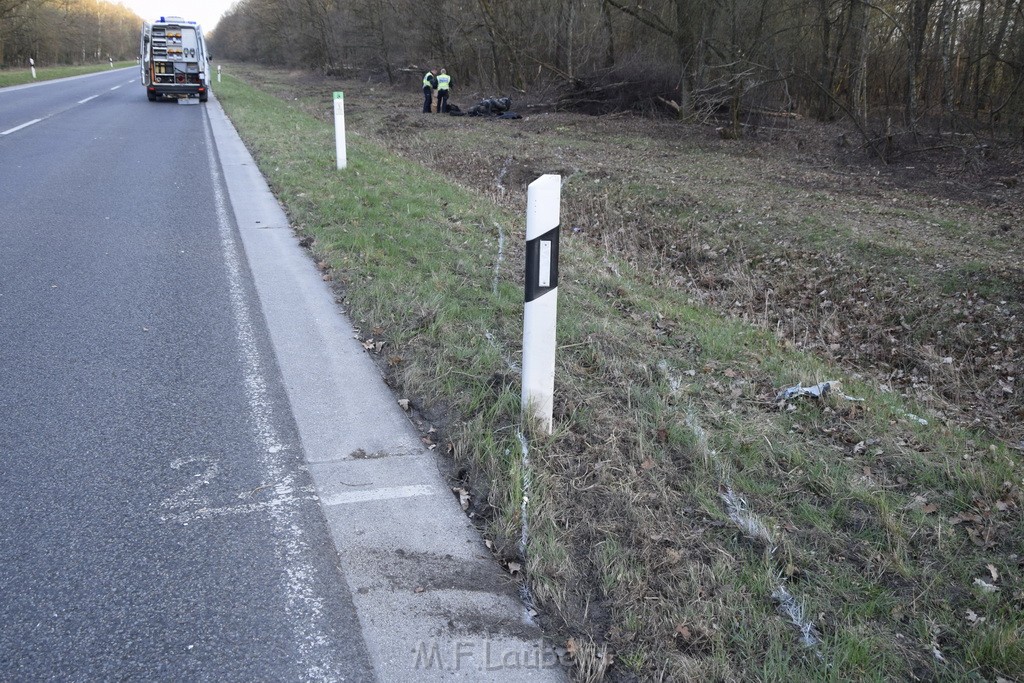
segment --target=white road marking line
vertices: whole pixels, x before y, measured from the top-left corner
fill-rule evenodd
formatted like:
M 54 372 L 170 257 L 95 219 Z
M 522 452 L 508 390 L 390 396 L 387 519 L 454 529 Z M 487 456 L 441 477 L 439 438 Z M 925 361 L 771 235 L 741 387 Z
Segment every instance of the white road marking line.
M 189 470 L 202 470 L 202 473 L 193 473 L 193 481 L 172 496 L 163 500 L 160 504 L 162 508 L 179 509 L 188 507 L 198 502 L 197 494 L 204 488 L 211 484 L 220 472 L 219 464 L 204 457 L 195 457 L 193 458 L 179 458 L 170 463 L 170 467 L 176 471 L 187 465 L 197 465 Z
M 374 501 L 434 495 L 437 491 L 434 487 L 427 485 L 412 485 L 408 486 L 375 489 L 367 491 L 355 491 L 322 497 L 322 505 L 329 506 Z
M 0 132 L 0 135 L 7 135 L 32 125 L 41 121 L 41 117 L 36 119 L 32 120 L 15 127 L 2 132 Z
M 93 95 L 82 100 L 78 100 L 78 104 L 83 104 L 99 96 L 97 95 Z
M 282 493 L 281 486 L 292 489 L 293 475 L 288 470 L 286 453 L 275 425 L 274 407 L 270 397 L 254 322 L 246 299 L 243 274 L 246 270 L 235 237 L 211 131 L 208 110 L 204 108 L 204 137 L 210 174 L 213 181 L 214 200 L 223 258 L 226 267 L 231 312 L 240 349 L 249 419 L 255 428 L 261 451 L 258 463 L 263 471 L 263 480 L 276 482 L 275 495 L 267 509 L 273 528 L 271 543 L 274 551 L 284 564 L 283 586 L 285 606 L 300 662 L 305 667 L 305 680 L 333 682 L 338 667 L 334 652 L 327 645 L 332 641 L 324 623 L 325 606 L 317 581 L 317 572 L 308 558 L 312 551 L 299 524 L 300 500 Z
M 266 512 L 282 506 L 296 503 L 302 501 L 318 501 L 316 495 L 295 497 L 291 496 L 279 497 L 269 501 L 214 508 L 210 507 L 199 508 L 192 511 L 161 516 L 161 521 L 173 521 L 187 523 L 195 521 L 207 520 L 218 517 L 235 516 Z
M 118 86 L 111 87 L 110 90 L 112 91 L 120 88 L 122 86 L 120 85 L 116 85 Z

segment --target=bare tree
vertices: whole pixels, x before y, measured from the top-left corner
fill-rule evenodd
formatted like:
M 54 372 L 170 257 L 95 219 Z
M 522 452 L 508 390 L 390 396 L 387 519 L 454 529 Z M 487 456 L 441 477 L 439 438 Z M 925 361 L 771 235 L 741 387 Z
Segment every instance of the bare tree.
M 772 107 L 803 112 L 825 120 L 846 116 L 863 132 L 890 118 L 915 131 L 928 116 L 936 127 L 990 125 L 1010 129 L 1024 101 L 1021 66 L 1024 38 L 1023 0 L 424 0 L 240 0 L 219 26 L 214 40 L 220 54 L 270 63 L 303 64 L 331 70 L 344 65 L 368 70 L 393 83 L 405 78 L 417 80 L 425 63 L 443 63 L 458 74 L 462 86 L 474 81 L 481 88 L 529 90 L 539 84 L 562 84 L 566 90 L 587 89 L 591 96 L 574 100 L 582 103 L 615 96 L 620 107 L 645 100 L 669 104 L 683 120 L 707 120 L 729 111 L 731 128 L 738 133 L 742 111 Z M 44 0 L 0 0 L 0 7 Z
M 905 120 L 909 128 L 915 129 L 918 118 L 919 83 L 918 79 L 921 57 L 928 25 L 929 12 L 935 0 L 909 0 L 907 11 L 907 26 L 904 32 L 907 37 L 908 46 L 906 63 Z

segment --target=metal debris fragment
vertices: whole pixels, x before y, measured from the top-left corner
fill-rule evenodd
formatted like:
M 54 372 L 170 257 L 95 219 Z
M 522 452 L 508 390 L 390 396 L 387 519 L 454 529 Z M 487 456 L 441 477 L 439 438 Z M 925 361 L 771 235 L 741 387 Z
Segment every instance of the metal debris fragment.
M 791 399 L 805 396 L 820 399 L 825 397 L 830 393 L 834 393 L 846 400 L 857 402 L 863 402 L 864 398 L 858 398 L 847 395 L 839 390 L 839 382 L 835 381 L 825 381 L 813 386 L 805 387 L 800 383 L 795 386 L 786 389 L 780 392 L 776 397 L 776 402 L 784 402 Z

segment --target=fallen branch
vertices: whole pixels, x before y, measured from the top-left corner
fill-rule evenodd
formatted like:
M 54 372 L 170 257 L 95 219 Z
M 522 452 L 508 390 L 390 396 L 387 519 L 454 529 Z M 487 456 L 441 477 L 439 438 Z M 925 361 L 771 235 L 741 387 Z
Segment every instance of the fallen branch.
M 682 114 L 682 106 L 674 101 L 664 99 L 660 96 L 656 96 L 656 100 L 668 106 L 674 110 L 678 114 Z

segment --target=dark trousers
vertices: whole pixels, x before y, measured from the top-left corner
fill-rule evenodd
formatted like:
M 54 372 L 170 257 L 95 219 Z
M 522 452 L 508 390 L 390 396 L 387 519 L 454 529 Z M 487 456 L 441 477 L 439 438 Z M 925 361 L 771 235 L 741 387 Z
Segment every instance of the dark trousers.
M 448 107 L 447 100 L 448 102 L 449 89 L 438 89 L 437 94 L 437 110 L 439 113 L 448 111 Z
M 424 86 L 423 89 L 424 96 L 423 113 L 431 113 L 432 103 L 432 88 L 429 86 Z

